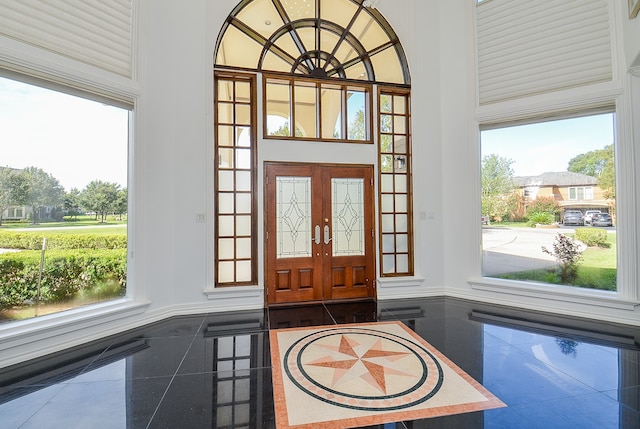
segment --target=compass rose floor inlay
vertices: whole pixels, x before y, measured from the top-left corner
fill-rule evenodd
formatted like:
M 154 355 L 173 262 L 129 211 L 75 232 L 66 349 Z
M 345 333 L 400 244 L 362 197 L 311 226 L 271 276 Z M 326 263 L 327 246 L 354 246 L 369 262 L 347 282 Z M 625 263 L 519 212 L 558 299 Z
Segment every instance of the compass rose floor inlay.
M 375 323 L 274 330 L 270 332 L 276 419 L 278 428 L 344 428 L 440 416 L 503 407 L 503 403 L 428 343 L 400 322 L 380 322 Z

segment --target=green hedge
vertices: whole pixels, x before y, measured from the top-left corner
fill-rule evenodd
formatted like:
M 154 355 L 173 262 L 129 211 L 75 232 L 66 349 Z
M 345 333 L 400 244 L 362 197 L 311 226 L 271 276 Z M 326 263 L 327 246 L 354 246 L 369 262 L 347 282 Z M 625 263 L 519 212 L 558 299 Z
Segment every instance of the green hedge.
M 593 228 L 577 228 L 575 236 L 577 240 L 579 240 L 587 245 L 591 247 L 595 246 L 602 247 L 609 247 L 610 245 L 607 238 L 607 231 L 603 229 Z
M 84 249 L 80 250 L 46 250 L 40 290 L 41 302 L 46 303 L 67 300 L 80 294 L 91 295 L 106 294 L 112 296 L 123 296 L 126 288 L 126 279 L 127 253 L 126 249 L 105 250 Z M 0 254 L 0 308 L 23 305 L 27 301 L 36 301 L 41 255 L 41 251 L 20 251 L 22 252 Z
M 47 249 L 126 249 L 127 243 L 127 235 L 112 235 L 92 234 L 84 233 L 72 234 L 54 233 L 41 231 L 37 232 L 22 232 L 0 231 L 0 248 L 11 249 L 18 249 L 41 250 L 43 242 L 43 237 L 47 237 Z

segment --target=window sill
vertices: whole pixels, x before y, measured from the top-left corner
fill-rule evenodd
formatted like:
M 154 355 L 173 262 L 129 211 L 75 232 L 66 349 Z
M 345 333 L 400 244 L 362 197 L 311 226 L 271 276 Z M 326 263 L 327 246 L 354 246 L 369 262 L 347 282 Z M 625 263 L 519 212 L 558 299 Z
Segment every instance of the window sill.
M 613 292 L 585 289 L 556 285 L 552 285 L 495 279 L 483 278 L 469 281 L 471 289 L 532 298 L 549 299 L 576 304 L 593 305 L 621 310 L 632 311 L 638 306 L 640 306 L 640 301 L 621 298 Z
M 0 351 L 31 344 L 41 339 L 58 338 L 59 345 L 64 348 L 61 337 L 94 327 L 107 326 L 109 322 L 126 320 L 131 317 L 142 314 L 147 310 L 150 302 L 134 302 L 125 298 L 88 306 L 33 318 L 25 320 L 6 323 L 0 326 L 0 336 L 2 340 Z M 101 332 L 99 336 L 104 336 L 105 332 Z

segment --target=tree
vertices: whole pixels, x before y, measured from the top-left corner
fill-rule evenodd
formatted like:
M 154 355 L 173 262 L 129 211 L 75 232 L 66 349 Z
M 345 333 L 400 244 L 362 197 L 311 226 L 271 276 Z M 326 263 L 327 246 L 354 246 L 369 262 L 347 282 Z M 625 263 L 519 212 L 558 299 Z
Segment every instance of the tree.
M 588 175 L 597 178 L 599 186 L 603 189 L 606 198 L 615 199 L 615 170 L 614 147 L 612 144 L 606 146 L 602 149 L 592 151 L 578 155 L 569 161 L 567 170 L 571 172 L 580 173 Z
M 366 140 L 366 129 L 365 124 L 366 122 L 365 117 L 364 110 L 361 109 L 356 112 L 354 120 L 351 124 L 348 125 L 348 138 L 351 140 Z
M 513 180 L 513 170 L 511 166 L 514 162 L 513 160 L 504 158 L 494 154 L 486 155 L 482 160 L 481 182 L 482 194 L 482 213 L 493 219 L 501 219 L 508 216 L 516 210 L 517 199 L 513 198 L 515 187 Z
M 69 192 L 64 195 L 63 202 L 63 208 L 68 216 L 77 217 L 81 212 L 81 197 L 80 199 L 81 192 L 76 188 L 72 188 Z
M 60 204 L 64 194 L 64 190 L 57 179 L 50 174 L 37 167 L 28 167 L 20 171 L 19 175 L 24 179 L 24 186 L 21 190 L 21 195 L 18 195 L 18 200 L 24 201 L 25 205 L 30 206 L 33 212 L 32 220 L 34 224 L 37 222 L 40 208 L 47 207 L 54 207 Z
M 3 215 L 4 211 L 9 207 L 17 205 L 22 205 L 20 198 L 21 193 L 24 194 L 23 190 L 24 184 L 23 177 L 18 174 L 18 171 L 7 167 L 5 168 L 0 167 L 0 225 L 2 225 Z
M 127 212 L 128 208 L 128 193 L 127 188 L 123 188 L 118 191 L 116 200 L 114 208 L 115 213 L 119 215 L 119 219 L 122 220 L 122 215 Z
M 285 121 L 276 131 L 271 132 L 269 135 L 274 136 L 290 137 L 291 135 L 289 121 Z M 303 136 L 302 130 L 296 125 L 296 131 L 295 129 L 296 135 L 297 136 Z
M 108 213 L 115 211 L 116 202 L 118 198 L 118 193 L 120 189 L 119 185 L 115 183 L 103 182 L 99 180 L 94 180 L 86 186 L 82 192 L 80 197 L 82 206 L 88 211 L 96 212 L 96 220 L 99 214 L 101 217 L 101 222 L 105 222 Z

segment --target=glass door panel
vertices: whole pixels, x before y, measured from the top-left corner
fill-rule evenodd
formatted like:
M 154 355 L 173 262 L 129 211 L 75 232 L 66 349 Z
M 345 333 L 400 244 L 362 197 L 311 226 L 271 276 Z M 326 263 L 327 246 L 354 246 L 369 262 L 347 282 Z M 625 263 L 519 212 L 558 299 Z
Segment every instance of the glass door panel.
M 331 178 L 332 196 L 333 256 L 364 255 L 365 250 L 364 241 L 364 179 L 338 178 Z
M 282 177 L 278 176 L 276 180 L 277 184 L 276 200 L 277 244 L 277 258 L 311 257 L 311 177 Z

